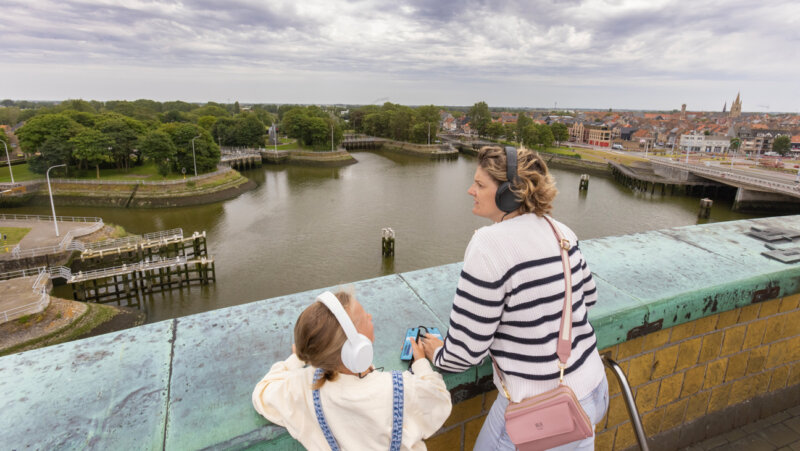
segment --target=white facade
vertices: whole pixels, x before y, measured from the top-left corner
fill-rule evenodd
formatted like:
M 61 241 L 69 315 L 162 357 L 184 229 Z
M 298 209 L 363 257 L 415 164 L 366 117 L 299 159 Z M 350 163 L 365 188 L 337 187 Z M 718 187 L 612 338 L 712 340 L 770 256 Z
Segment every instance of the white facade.
M 730 141 L 727 136 L 719 135 L 708 135 L 693 133 L 681 135 L 680 140 L 680 146 L 681 150 L 687 150 L 696 152 L 719 153 L 727 153 L 730 148 Z

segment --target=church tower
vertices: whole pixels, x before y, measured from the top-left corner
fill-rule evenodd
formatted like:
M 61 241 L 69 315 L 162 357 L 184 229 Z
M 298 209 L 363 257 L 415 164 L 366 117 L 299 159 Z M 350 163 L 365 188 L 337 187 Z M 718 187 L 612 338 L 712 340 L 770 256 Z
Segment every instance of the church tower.
M 732 118 L 737 118 L 742 115 L 741 114 L 742 107 L 740 97 L 740 93 L 737 92 L 737 96 L 731 107 L 729 116 Z

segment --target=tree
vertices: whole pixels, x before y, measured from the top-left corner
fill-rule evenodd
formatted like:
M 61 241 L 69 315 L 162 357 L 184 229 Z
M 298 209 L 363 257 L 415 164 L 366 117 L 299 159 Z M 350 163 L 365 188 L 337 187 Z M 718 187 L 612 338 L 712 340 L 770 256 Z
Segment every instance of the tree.
M 517 134 L 517 128 L 515 124 L 507 123 L 503 125 L 505 139 L 511 141 L 519 141 Z
M 536 140 L 536 144 L 544 147 L 548 147 L 552 146 L 554 140 L 554 136 L 550 127 L 544 124 L 534 124 L 537 132 Z
M 503 124 L 499 122 L 492 122 L 488 125 L 486 133 L 489 137 L 493 139 L 497 139 L 505 133 L 505 128 Z
M 731 152 L 735 152 L 739 149 L 741 144 L 741 140 L 735 137 L 730 139 L 730 150 Z
M 535 140 L 535 132 L 531 131 L 526 131 L 530 126 L 534 124 L 533 119 L 523 113 L 519 113 L 517 120 L 517 128 L 516 133 L 519 142 L 531 146 L 532 146 L 536 143 L 531 139 Z
M 69 140 L 73 145 L 73 156 L 77 159 L 87 163 L 87 165 L 95 165 L 98 179 L 100 178 L 99 167 L 100 163 L 113 161 L 110 148 L 114 144 L 112 140 L 101 132 L 97 130 L 89 128 L 84 128 L 74 137 Z
M 485 136 L 487 128 L 491 120 L 491 114 L 488 105 L 482 101 L 474 104 L 470 109 L 468 113 L 470 120 L 471 128 L 478 131 L 479 136 Z
M 789 136 L 784 135 L 780 135 L 775 138 L 773 142 L 772 150 L 778 153 L 782 156 L 785 156 L 789 152 L 791 145 L 791 140 Z
M 23 151 L 31 155 L 37 152 L 44 142 L 51 138 L 53 138 L 65 141 L 71 138 L 77 134 L 82 126 L 66 115 L 62 114 L 45 114 L 36 116 L 27 121 L 24 126 L 18 129 L 16 133 Z
M 220 160 L 220 154 L 219 147 L 214 143 L 213 138 L 207 131 L 193 124 L 183 123 L 171 123 L 163 125 L 160 130 L 169 135 L 171 140 L 176 147 L 176 156 L 171 167 L 179 172 L 184 168 L 193 174 L 195 159 L 198 173 L 213 171 L 216 167 Z M 195 136 L 199 136 L 194 142 L 194 157 L 193 155 L 192 140 Z
M 209 115 L 207 116 L 202 116 L 198 118 L 197 124 L 201 127 L 209 131 L 212 131 L 213 127 L 217 121 L 218 118 L 214 116 Z
M 95 128 L 101 132 L 112 142 L 111 157 L 113 158 L 118 169 L 129 169 L 132 158 L 135 159 L 136 148 L 140 137 L 144 132 L 145 128 L 144 124 L 134 119 L 115 113 L 105 113 L 97 118 Z
M 149 133 L 140 140 L 139 147 L 145 157 L 155 162 L 158 171 L 164 178 L 169 174 L 171 163 L 176 160 L 177 150 L 169 135 L 163 131 L 157 130 Z
M 238 145 L 248 147 L 264 147 L 266 130 L 264 125 L 255 114 L 244 114 L 236 118 L 236 132 L 238 140 Z
M 569 137 L 569 132 L 568 128 L 565 124 L 557 122 L 553 122 L 550 126 L 554 139 L 557 143 L 557 146 L 560 146 L 561 142 L 568 141 Z

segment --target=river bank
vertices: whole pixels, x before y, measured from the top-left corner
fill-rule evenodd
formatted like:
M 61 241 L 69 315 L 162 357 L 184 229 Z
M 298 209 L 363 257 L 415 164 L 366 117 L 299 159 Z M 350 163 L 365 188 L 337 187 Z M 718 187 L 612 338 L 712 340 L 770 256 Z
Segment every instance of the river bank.
M 126 182 L 122 181 L 100 182 L 93 180 L 65 180 L 57 179 L 51 182 L 54 202 L 60 205 L 67 206 L 138 208 L 158 208 L 188 206 L 212 203 L 234 198 L 243 193 L 256 187 L 256 183 L 234 170 L 226 169 L 184 181 L 165 183 L 143 183 L 136 181 Z M 24 190 L 20 190 L 10 195 L 0 196 L 0 207 L 39 206 L 49 205 L 49 194 L 46 183 L 37 181 L 24 184 Z
M 30 315 L 0 324 L 0 356 L 7 355 L 116 331 L 144 324 L 146 319 L 144 313 L 137 310 L 109 305 L 86 303 L 51 297 L 50 305 L 41 313 Z

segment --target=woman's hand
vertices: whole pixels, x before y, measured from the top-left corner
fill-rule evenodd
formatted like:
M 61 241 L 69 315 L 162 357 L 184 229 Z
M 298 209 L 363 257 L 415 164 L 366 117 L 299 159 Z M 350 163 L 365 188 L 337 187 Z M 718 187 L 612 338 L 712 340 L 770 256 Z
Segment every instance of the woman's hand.
M 443 341 L 438 338 L 434 335 L 430 334 L 424 334 L 421 338 L 422 342 L 422 346 L 424 349 L 425 355 L 432 363 L 434 358 L 434 353 L 439 347 L 443 346 Z
M 418 343 L 412 339 L 410 343 L 413 355 L 413 361 L 417 361 L 417 360 L 422 358 L 426 358 L 426 354 L 424 348 L 422 347 L 422 343 Z

